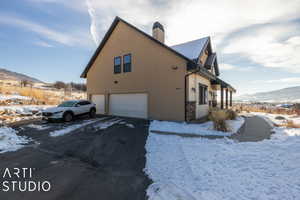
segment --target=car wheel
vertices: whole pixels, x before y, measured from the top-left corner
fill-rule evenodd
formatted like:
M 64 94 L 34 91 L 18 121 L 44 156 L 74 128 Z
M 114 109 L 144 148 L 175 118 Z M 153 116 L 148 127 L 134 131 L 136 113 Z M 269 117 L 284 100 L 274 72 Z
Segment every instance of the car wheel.
M 94 108 L 90 110 L 89 115 L 92 119 L 93 118 L 96 116 L 96 110 Z
M 69 112 L 68 112 L 63 115 L 63 119 L 65 122 L 69 122 L 73 120 L 73 114 Z

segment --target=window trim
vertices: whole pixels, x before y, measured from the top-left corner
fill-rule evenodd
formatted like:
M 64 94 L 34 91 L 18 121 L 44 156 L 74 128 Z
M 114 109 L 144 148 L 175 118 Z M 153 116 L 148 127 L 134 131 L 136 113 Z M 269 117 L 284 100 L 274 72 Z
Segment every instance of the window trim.
M 122 57 L 121 56 L 117 56 L 115 57 L 114 58 L 114 74 L 120 74 L 122 71 Z M 120 59 L 120 65 L 116 65 L 116 59 Z M 120 66 L 120 70 L 118 71 L 116 70 L 116 66 Z
M 208 102 L 208 86 L 200 83 L 198 83 L 198 105 L 206 105 Z
M 132 54 L 130 53 L 123 55 L 123 71 L 124 73 L 131 72 L 132 72 Z M 125 71 L 125 64 L 129 64 L 127 63 L 125 63 L 125 56 L 130 56 L 130 71 Z

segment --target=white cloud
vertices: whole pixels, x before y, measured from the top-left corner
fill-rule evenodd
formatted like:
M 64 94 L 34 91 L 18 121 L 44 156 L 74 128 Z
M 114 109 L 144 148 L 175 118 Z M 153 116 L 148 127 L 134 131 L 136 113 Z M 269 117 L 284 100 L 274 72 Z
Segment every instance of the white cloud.
M 45 47 L 49 48 L 54 47 L 54 46 L 44 41 L 35 41 L 34 44 L 38 46 Z
M 252 83 L 257 84 L 281 84 L 281 85 L 283 84 L 289 86 L 295 85 L 299 85 L 300 83 L 300 77 L 289 77 L 287 78 L 274 79 L 264 80 L 256 80 L 252 81 Z
M 250 66 L 235 65 L 229 64 L 223 63 L 225 64 L 219 64 L 219 69 L 222 71 L 250 71 L 254 68 Z
M 280 24 L 276 25 L 266 25 L 266 27 L 260 28 L 254 31 L 250 31 L 245 34 L 236 37 L 231 40 L 229 45 L 224 48 L 223 53 L 234 53 L 241 54 L 245 56 L 252 61 L 266 67 L 282 69 L 287 70 L 285 71 L 300 73 L 300 59 L 299 55 L 300 49 L 300 35 L 299 26 L 292 24 Z
M 43 25 L 41 25 L 32 21 L 22 18 L 18 16 L 8 15 L 4 14 L 0 14 L 0 24 L 3 24 L 16 27 L 25 29 L 26 30 L 37 34 L 48 40 L 49 40 L 62 44 L 70 46 L 80 45 L 83 46 L 88 46 L 89 44 L 89 35 L 85 35 L 83 32 L 77 31 L 79 32 L 73 31 L 72 33 L 68 32 L 62 32 L 51 29 Z
M 221 69 L 219 70 L 232 70 L 236 69 L 236 67 L 232 65 L 228 64 L 220 64 L 219 68 Z
M 153 22 L 157 20 L 161 22 L 165 27 L 166 35 L 166 43 L 170 45 L 187 41 L 210 35 L 211 36 L 213 45 L 218 47 L 225 42 L 226 45 L 229 35 L 232 39 L 220 53 L 217 48 L 220 58 L 223 53 L 230 53 L 241 54 L 253 63 L 257 63 L 263 66 L 287 70 L 291 72 L 300 72 L 300 58 L 297 54 L 300 50 L 300 25 L 290 21 L 300 18 L 300 0 L 292 0 L 288 1 L 276 0 L 258 0 L 252 1 L 230 0 L 226 1 L 212 0 L 164 0 L 122 0 L 118 1 L 96 0 L 73 0 L 72 2 L 65 0 L 29 0 L 36 2 L 55 3 L 59 3 L 70 8 L 83 12 L 85 11 L 91 17 L 90 33 L 95 43 L 98 44 L 111 23 L 114 17 L 118 15 L 138 27 L 149 33 Z M 238 66 L 231 67 L 225 66 L 224 70 L 246 70 L 250 68 L 242 68 Z M 237 32 L 233 38 L 230 34 Z M 256 25 L 261 28 L 255 28 Z
M 271 80 L 267 80 L 266 83 L 287 83 L 296 84 L 300 84 L 300 77 L 289 77 L 291 78 L 286 78 Z

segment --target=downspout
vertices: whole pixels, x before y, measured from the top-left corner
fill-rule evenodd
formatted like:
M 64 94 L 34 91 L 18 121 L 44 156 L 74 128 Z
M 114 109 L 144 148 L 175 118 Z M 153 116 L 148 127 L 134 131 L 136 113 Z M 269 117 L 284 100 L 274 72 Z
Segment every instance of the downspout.
M 196 73 L 200 71 L 200 68 L 198 68 L 198 69 L 185 75 L 185 81 L 184 88 L 185 86 L 184 90 L 185 94 L 184 109 L 184 117 L 186 122 L 187 120 L 187 111 L 186 107 L 187 103 L 187 78 L 191 75 Z

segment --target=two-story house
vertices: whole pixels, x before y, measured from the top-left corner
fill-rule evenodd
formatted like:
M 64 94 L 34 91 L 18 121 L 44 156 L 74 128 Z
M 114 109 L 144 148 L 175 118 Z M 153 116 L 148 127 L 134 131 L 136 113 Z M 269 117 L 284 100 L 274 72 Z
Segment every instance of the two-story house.
M 164 42 L 165 38 L 164 27 L 158 22 L 154 23 L 152 36 L 144 32 L 120 18 L 116 17 L 82 74 L 81 77 L 87 79 L 87 91 L 89 99 L 96 103 L 98 113 L 103 114 L 161 120 L 188 121 L 199 119 L 206 116 L 210 107 L 217 106 L 217 90 L 220 90 L 220 107 L 224 108 L 232 105 L 232 94 L 236 90 L 218 77 L 220 73 L 217 60 L 217 56 L 212 49 L 210 37 L 207 37 L 173 46 L 167 46 Z

